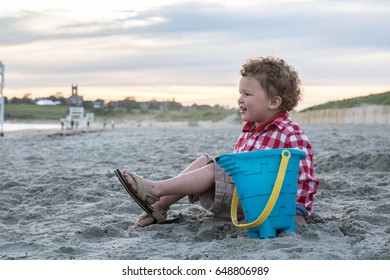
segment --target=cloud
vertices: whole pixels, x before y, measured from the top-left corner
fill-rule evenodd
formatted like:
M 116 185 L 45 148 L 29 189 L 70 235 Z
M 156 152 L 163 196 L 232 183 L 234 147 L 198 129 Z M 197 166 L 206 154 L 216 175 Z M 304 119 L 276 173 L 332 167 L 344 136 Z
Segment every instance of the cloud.
M 390 5 L 388 1 L 328 1 L 254 1 L 225 3 L 216 1 L 199 2 L 181 2 L 137 11 L 115 7 L 114 11 L 106 11 L 111 17 L 74 17 L 71 9 L 63 10 L 24 10 L 0 15 L 0 58 L 6 65 L 8 86 L 45 86 L 68 85 L 76 80 L 80 84 L 113 86 L 177 85 L 188 86 L 193 85 L 234 86 L 237 80 L 239 66 L 246 57 L 273 54 L 283 57 L 300 71 L 303 81 L 311 85 L 372 82 L 386 84 L 389 76 L 390 37 L 388 30 L 390 23 Z

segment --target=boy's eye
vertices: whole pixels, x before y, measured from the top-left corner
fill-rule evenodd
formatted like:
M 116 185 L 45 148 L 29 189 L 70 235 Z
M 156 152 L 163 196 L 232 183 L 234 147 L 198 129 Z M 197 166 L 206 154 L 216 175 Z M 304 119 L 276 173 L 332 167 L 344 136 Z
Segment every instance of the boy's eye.
M 251 94 L 249 92 L 245 91 L 240 91 L 239 94 L 245 96 L 250 96 Z

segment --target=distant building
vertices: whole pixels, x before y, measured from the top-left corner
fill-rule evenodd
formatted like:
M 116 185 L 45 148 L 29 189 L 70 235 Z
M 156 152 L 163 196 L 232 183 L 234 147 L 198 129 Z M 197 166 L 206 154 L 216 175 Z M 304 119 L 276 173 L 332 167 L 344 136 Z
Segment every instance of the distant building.
M 95 101 L 93 104 L 93 108 L 101 108 L 102 107 L 102 103 L 99 101 Z
M 70 107 L 67 115 L 66 118 L 62 118 L 60 119 L 63 129 L 69 129 L 73 130 L 73 129 L 77 130 L 80 129 L 82 130 L 86 128 L 89 129 L 90 125 L 94 122 L 94 114 L 92 113 L 88 113 L 84 114 L 84 108 L 82 107 Z
M 78 85 L 72 85 L 72 93 L 70 97 L 66 99 L 66 101 L 67 105 L 79 107 L 82 106 L 84 99 L 83 101 L 83 97 L 78 95 Z
M 36 105 L 48 106 L 52 106 L 59 105 L 62 103 L 59 101 L 54 101 L 47 99 L 39 99 L 36 101 Z

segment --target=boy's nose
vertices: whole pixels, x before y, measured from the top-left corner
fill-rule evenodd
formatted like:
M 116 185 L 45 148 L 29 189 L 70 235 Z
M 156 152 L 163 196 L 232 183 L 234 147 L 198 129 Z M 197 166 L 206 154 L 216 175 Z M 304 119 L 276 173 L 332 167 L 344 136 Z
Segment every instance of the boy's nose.
M 242 104 L 243 102 L 242 96 L 241 94 L 237 100 L 238 105 Z

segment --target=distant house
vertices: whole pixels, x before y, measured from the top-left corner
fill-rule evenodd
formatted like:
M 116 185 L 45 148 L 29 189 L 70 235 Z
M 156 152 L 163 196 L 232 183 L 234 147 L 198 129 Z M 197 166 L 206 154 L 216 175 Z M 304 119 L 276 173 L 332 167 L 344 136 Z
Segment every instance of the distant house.
M 83 97 L 78 95 L 78 86 L 76 85 L 72 85 L 72 95 L 68 98 L 66 100 L 67 105 L 79 107 L 82 106 L 84 99 L 83 101 Z
M 93 104 L 93 108 L 101 108 L 102 107 L 102 103 L 98 101 L 95 101 Z
M 62 103 L 59 101 L 55 101 L 48 99 L 38 99 L 40 100 L 36 101 L 36 105 L 47 106 L 52 106 L 59 105 Z
M 133 99 L 126 98 L 125 100 L 115 101 L 110 101 L 103 107 L 120 108 L 136 108 L 138 107 L 138 103 Z

